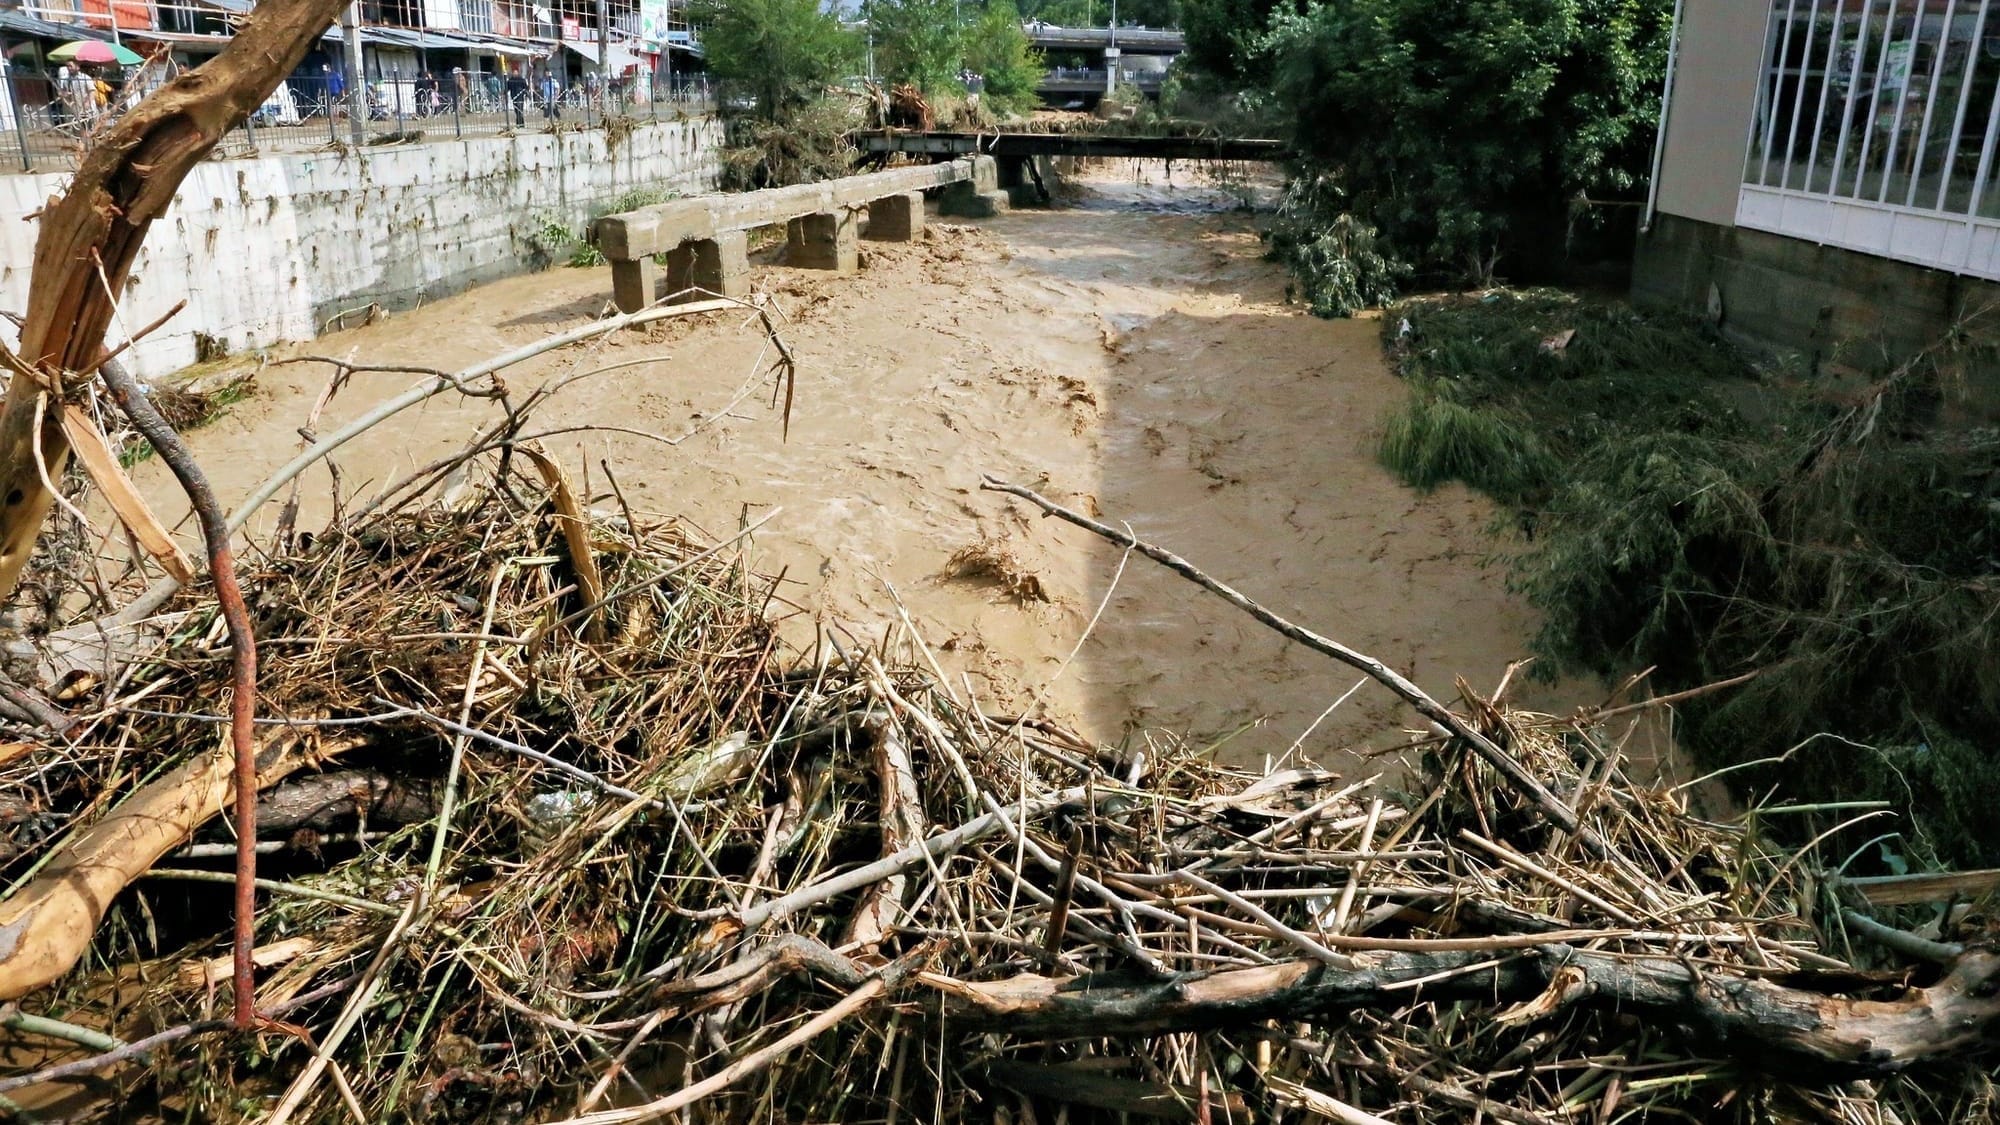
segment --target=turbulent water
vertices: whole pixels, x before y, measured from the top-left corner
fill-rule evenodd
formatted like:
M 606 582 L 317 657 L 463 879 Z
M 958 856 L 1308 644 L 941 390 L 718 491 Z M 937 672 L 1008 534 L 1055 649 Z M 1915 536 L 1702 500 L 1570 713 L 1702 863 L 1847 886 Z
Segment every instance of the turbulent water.
M 797 406 L 787 441 L 766 384 L 744 393 L 748 374 L 770 355 L 754 325 L 729 315 L 560 353 L 506 374 L 518 396 L 547 378 L 658 354 L 658 361 L 599 375 L 569 387 L 531 429 L 596 425 L 624 430 L 562 433 L 545 442 L 607 508 L 623 500 L 640 511 L 687 517 L 718 537 L 780 509 L 746 547 L 754 566 L 786 577 L 773 612 L 789 613 L 788 635 L 809 647 L 817 625 L 853 638 L 878 637 L 897 620 L 899 600 L 948 673 L 966 676 L 1002 710 L 1038 705 L 1108 741 L 1145 728 L 1225 741 L 1229 757 L 1257 762 L 1299 747 L 1321 759 L 1392 740 L 1411 717 L 1371 683 L 1321 718 L 1359 679 L 1138 557 L 1122 569 L 1116 549 L 978 487 L 983 472 L 1015 480 L 1170 547 L 1276 610 L 1370 652 L 1447 696 L 1458 673 L 1487 691 L 1523 651 L 1532 615 L 1503 589 L 1485 502 L 1455 488 L 1421 496 L 1391 480 L 1372 457 L 1381 418 L 1403 393 L 1381 358 L 1376 321 L 1320 321 L 1285 303 L 1283 274 L 1266 260 L 1243 200 L 1269 185 L 1192 183 L 1199 169 L 1116 164 L 1089 174 L 1062 209 L 1018 212 L 971 227 L 939 225 L 919 246 L 865 244 L 863 272 L 848 279 L 767 265 L 757 270 L 798 359 Z M 505 281 L 297 349 L 379 363 L 461 366 L 598 315 L 611 288 L 605 270 L 562 270 Z M 296 366 L 267 369 L 259 394 L 193 440 L 225 496 L 241 496 L 291 454 L 326 371 Z M 359 496 L 453 448 L 495 416 L 491 404 L 441 400 L 359 440 L 339 456 L 342 488 Z M 407 377 L 364 374 L 328 409 L 321 432 L 404 388 Z M 985 570 L 949 578 L 952 557 L 968 547 L 1016 581 L 1012 592 Z M 322 472 L 304 485 L 307 525 L 331 511 L 331 482 Z M 150 464 L 147 487 L 171 510 L 175 491 Z

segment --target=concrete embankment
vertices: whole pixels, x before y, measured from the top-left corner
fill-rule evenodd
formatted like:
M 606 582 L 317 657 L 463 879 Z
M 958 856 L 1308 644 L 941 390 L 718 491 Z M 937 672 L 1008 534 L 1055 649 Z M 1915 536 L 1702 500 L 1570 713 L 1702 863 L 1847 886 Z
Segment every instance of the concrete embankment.
M 185 298 L 188 306 L 132 350 L 130 362 L 144 376 L 159 377 L 214 353 L 313 338 L 338 311 L 374 303 L 403 308 L 546 264 L 549 250 L 536 234 L 550 221 L 576 229 L 622 193 L 641 186 L 696 193 L 714 189 L 722 131 L 711 118 L 635 125 L 629 132 L 534 133 L 372 149 L 357 153 L 308 153 L 203 163 L 188 176 L 167 215 L 152 227 L 126 290 L 122 329 L 138 330 Z M 0 309 L 25 309 L 37 224 L 29 218 L 62 188 L 66 175 L 0 176 Z

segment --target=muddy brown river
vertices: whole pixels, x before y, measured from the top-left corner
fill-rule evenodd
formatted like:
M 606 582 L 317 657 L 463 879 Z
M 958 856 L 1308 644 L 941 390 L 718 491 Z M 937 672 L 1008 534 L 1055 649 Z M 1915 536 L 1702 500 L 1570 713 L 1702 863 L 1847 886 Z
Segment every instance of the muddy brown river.
M 1455 487 L 1422 496 L 1387 476 L 1372 455 L 1382 419 L 1403 392 L 1382 358 L 1375 320 L 1317 320 L 1285 302 L 1283 271 L 1263 258 L 1253 216 L 1230 210 L 1231 193 L 1170 182 L 1161 167 L 1124 165 L 1093 172 L 1070 208 L 1017 212 L 973 226 L 939 224 L 916 246 L 864 243 L 864 270 L 848 278 L 761 264 L 754 281 L 780 311 L 798 362 L 797 400 L 788 441 L 764 383 L 743 392 L 766 344 L 754 324 L 728 314 L 556 353 L 505 375 L 518 394 L 554 376 L 655 357 L 572 385 L 546 408 L 539 427 L 587 427 L 545 442 L 607 509 L 614 505 L 605 466 L 635 510 L 684 518 L 717 538 L 776 511 L 748 547 L 758 569 L 782 574 L 787 635 L 807 646 L 818 629 L 866 641 L 896 627 L 899 601 L 948 673 L 965 677 L 1001 711 L 1037 705 L 1099 739 L 1183 735 L 1248 765 L 1297 751 L 1323 761 L 1394 742 L 1413 718 L 1375 684 L 1281 638 L 1216 598 L 1135 555 L 1119 574 L 1119 550 L 978 486 L 986 472 L 1027 485 L 1172 549 L 1276 611 L 1381 658 L 1436 693 L 1451 696 L 1455 674 L 1489 691 L 1532 631 L 1532 612 L 1504 591 L 1490 504 Z M 457 368 L 598 316 L 611 289 L 607 270 L 562 268 L 495 284 L 286 352 L 336 355 L 367 363 Z M 245 494 L 295 451 L 325 367 L 267 367 L 255 396 L 191 438 L 226 501 Z M 343 493 L 356 498 L 456 447 L 496 416 L 492 404 L 440 398 L 351 444 L 336 457 Z M 409 375 L 361 374 L 326 411 L 321 432 L 409 386 Z M 952 558 L 970 547 L 1005 562 L 1016 590 L 980 573 L 953 576 Z M 331 512 L 332 478 L 321 468 L 304 479 L 305 527 Z M 139 473 L 165 512 L 177 512 L 175 491 L 155 463 Z M 1525 703 L 1584 702 L 1528 687 Z M 274 504 L 253 525 L 268 530 Z

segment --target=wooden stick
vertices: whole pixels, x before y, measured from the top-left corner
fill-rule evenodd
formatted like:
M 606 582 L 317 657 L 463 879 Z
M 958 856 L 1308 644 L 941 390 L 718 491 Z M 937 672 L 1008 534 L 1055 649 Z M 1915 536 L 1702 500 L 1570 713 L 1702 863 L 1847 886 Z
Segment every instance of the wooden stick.
M 659 1120 L 723 1090 L 743 1078 L 760 1071 L 787 1052 L 809 1041 L 861 1009 L 884 991 L 888 983 L 883 976 L 872 978 L 840 1001 L 791 1032 L 770 1044 L 735 1060 L 714 1075 L 646 1105 L 605 1111 L 565 1119 L 553 1125 L 628 1125 Z
M 1482 965 L 1489 952 L 1381 953 L 1357 970 L 1342 970 L 1311 959 L 1180 976 L 1169 989 L 1152 982 L 1093 981 L 1084 989 L 1073 979 L 1024 974 L 998 981 L 961 981 L 925 972 L 914 979 L 930 992 L 924 1007 L 958 1034 L 996 1032 L 1028 1039 L 1043 1035 L 1067 1040 L 1245 1026 L 1265 1019 L 1302 1020 L 1368 1009 L 1397 1010 L 1411 1002 L 1410 984 L 1425 979 L 1419 996 L 1431 1001 L 1516 1002 L 1539 997 L 1560 977 L 1582 986 L 1565 990 L 1574 1005 L 1616 1010 L 1679 1028 L 1689 1039 L 1747 1065 L 1797 1081 L 1889 1075 L 1924 1060 L 1983 1045 L 2000 1014 L 2000 954 L 1972 949 L 1956 960 L 1938 983 L 1887 1000 L 1851 998 L 1754 979 L 1731 978 L 1724 987 L 1683 959 L 1583 949 L 1559 939 L 1530 955 Z
M 175 475 L 197 514 L 207 548 L 215 591 L 231 642 L 232 689 L 230 730 L 235 759 L 235 830 L 237 839 L 233 983 L 234 1023 L 239 1030 L 249 1030 L 254 1020 L 254 983 L 257 771 L 254 723 L 257 693 L 257 662 L 254 632 L 237 579 L 224 512 L 204 471 L 172 426 L 159 414 L 136 381 L 115 359 L 102 364 L 101 373 L 110 394 Z
M 132 533 L 142 548 L 174 578 L 184 584 L 194 580 L 192 564 L 125 472 L 96 423 L 81 406 L 71 403 L 61 407 L 61 425 L 79 461 L 120 520 Z
M 1599 855 L 1611 850 L 1598 834 L 1581 824 L 1575 813 L 1507 752 L 1408 680 L 1376 659 L 1288 621 L 1229 586 L 1205 574 L 1178 555 L 1057 504 L 1030 489 L 988 476 L 983 477 L 982 489 L 1007 493 L 1029 501 L 1047 513 L 1090 531 L 1118 545 L 1135 550 L 1219 596 L 1287 638 L 1348 665 L 1378 681 L 1450 735 L 1466 742 L 1477 754 L 1534 803 L 1553 823 L 1572 833 Z

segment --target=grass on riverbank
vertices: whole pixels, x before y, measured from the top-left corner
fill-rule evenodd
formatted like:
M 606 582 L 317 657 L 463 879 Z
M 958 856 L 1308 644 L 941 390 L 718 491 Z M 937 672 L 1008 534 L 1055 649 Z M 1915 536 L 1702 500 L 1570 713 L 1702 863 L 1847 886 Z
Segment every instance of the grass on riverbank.
M 1653 666 L 1655 690 L 1676 690 L 1755 672 L 1752 683 L 1687 705 L 1681 738 L 1709 766 L 1783 758 L 1785 773 L 1831 800 L 1885 801 L 1902 820 L 1873 819 L 1840 836 L 1850 849 L 1873 836 L 1900 831 L 1888 848 L 1950 863 L 2000 863 L 2000 848 L 1973 796 L 2000 786 L 2000 760 L 1985 743 L 2000 720 L 2000 432 L 1943 419 L 1973 356 L 1957 344 L 1930 352 L 1858 393 L 1830 394 L 1823 386 L 1751 364 L 1701 324 L 1547 291 L 1411 300 L 1385 315 L 1389 346 L 1412 394 L 1388 424 L 1380 453 L 1386 466 L 1420 488 L 1458 479 L 1503 501 L 1525 534 L 1510 580 L 1544 615 L 1533 645 L 1545 671 L 1618 675 Z M 1776 778 L 1769 766 L 1736 775 L 1751 788 Z M 1850 808 L 1813 818 L 1815 832 L 1856 813 Z

